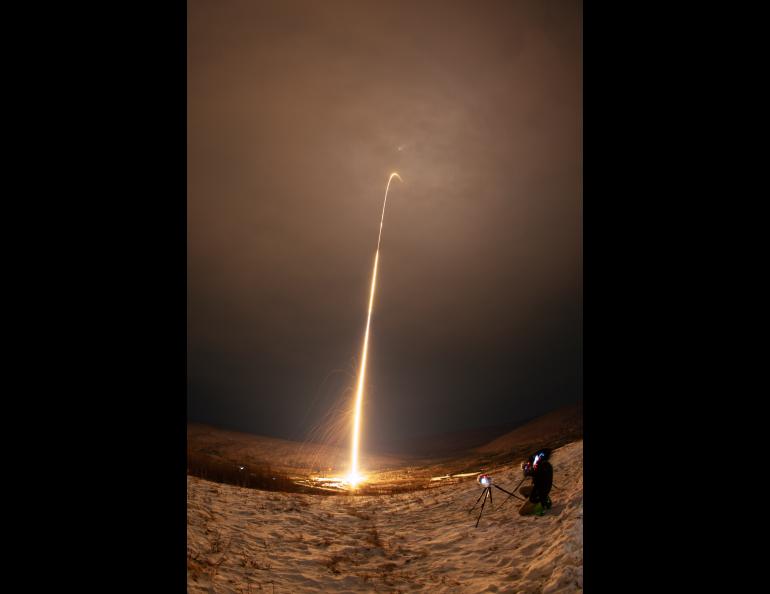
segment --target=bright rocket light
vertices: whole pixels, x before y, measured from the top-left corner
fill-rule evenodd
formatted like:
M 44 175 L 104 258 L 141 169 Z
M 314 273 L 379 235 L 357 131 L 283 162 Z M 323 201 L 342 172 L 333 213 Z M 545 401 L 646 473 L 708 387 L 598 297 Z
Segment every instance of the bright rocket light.
M 367 319 L 356 392 L 351 450 L 351 466 L 350 471 L 346 478 L 348 482 L 353 488 L 365 479 L 358 471 L 358 460 L 360 433 L 361 412 L 367 359 L 369 334 L 372 310 L 376 284 L 380 245 L 386 204 L 390 184 L 394 176 L 403 182 L 397 172 L 390 174 L 386 187 L 373 269 Z

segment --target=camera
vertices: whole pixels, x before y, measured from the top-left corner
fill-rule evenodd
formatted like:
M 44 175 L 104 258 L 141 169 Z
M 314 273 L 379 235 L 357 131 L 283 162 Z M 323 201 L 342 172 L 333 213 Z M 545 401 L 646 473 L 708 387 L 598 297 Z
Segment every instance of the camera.
M 482 486 L 487 487 L 489 487 L 492 483 L 492 478 L 490 475 L 486 474 L 480 474 L 477 478 L 478 483 Z

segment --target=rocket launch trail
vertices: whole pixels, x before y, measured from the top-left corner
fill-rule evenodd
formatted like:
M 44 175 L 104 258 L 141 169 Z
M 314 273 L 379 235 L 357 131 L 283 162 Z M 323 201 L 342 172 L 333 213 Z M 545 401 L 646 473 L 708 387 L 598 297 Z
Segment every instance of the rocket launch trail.
M 373 268 L 367 319 L 356 391 L 351 449 L 351 465 L 347 480 L 350 485 L 354 487 L 363 479 L 359 472 L 358 465 L 362 403 L 367 361 L 369 334 L 376 285 L 379 255 L 385 211 L 390 184 L 394 176 L 403 182 L 399 174 L 395 172 L 390 174 L 386 187 L 379 230 L 378 239 Z

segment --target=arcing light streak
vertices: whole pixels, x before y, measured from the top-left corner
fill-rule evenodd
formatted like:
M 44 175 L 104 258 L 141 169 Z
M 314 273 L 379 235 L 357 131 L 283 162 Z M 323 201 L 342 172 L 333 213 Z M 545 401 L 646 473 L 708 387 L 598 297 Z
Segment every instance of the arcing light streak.
M 373 269 L 367 320 L 356 392 L 353 429 L 351 448 L 351 467 L 347 479 L 353 487 L 363 479 L 358 471 L 358 455 L 360 436 L 360 428 L 362 401 L 367 359 L 369 334 L 373 302 L 375 292 L 380 246 L 385 210 L 389 188 L 392 179 L 396 177 L 403 182 L 397 172 L 390 175 L 386 187 L 379 231 L 378 240 Z

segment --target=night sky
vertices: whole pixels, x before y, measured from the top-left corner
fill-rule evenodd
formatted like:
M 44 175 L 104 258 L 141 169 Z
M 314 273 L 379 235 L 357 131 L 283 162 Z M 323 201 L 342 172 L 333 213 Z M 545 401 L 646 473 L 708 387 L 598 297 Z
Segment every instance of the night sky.
M 384 448 L 399 439 L 523 420 L 581 398 L 582 336 L 582 196 L 581 1 L 306 2 L 250 0 L 224 2 L 188 1 L 188 420 L 270 436 L 301 439 L 328 422 L 336 408 L 350 405 L 360 351 L 383 196 L 389 173 L 397 170 L 405 182 L 391 184 L 384 226 L 369 352 L 368 385 L 364 402 L 363 447 Z

